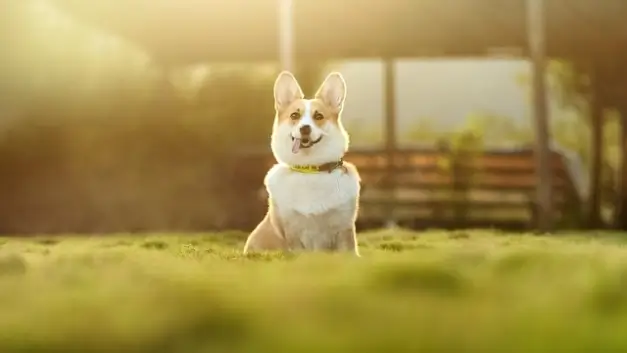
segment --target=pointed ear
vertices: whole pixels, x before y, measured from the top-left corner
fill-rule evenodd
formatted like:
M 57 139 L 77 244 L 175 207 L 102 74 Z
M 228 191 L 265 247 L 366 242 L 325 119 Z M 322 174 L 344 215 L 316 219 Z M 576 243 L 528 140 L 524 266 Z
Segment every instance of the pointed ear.
M 326 78 L 315 95 L 315 98 L 320 99 L 326 104 L 335 109 L 338 113 L 342 110 L 346 95 L 346 84 L 344 79 L 339 72 L 331 72 Z
M 303 99 L 304 95 L 296 79 L 293 74 L 288 71 L 282 71 L 278 76 L 275 82 L 274 87 L 275 108 L 278 110 L 286 109 L 290 104 L 299 99 Z

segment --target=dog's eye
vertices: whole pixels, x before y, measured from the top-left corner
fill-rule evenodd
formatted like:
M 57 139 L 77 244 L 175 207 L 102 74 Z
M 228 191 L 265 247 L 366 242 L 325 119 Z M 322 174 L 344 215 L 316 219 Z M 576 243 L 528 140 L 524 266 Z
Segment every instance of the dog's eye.
M 323 120 L 324 118 L 324 117 L 321 113 L 317 112 L 316 112 L 313 117 L 315 121 L 316 120 Z
M 290 116 L 290 117 L 292 120 L 296 120 L 300 119 L 301 116 L 299 112 L 293 112 Z

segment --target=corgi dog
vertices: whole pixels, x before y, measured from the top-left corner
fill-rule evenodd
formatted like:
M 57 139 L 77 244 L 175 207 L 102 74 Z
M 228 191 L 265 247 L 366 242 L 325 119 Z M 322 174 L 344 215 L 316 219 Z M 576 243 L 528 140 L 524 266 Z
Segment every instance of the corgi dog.
M 275 115 L 271 137 L 271 150 L 277 162 L 267 173 L 264 182 L 268 197 L 268 213 L 249 236 L 244 247 L 244 253 L 266 251 L 310 252 L 315 251 L 349 252 L 359 256 L 355 224 L 357 216 L 360 191 L 360 177 L 355 166 L 342 160 L 349 147 L 349 137 L 342 124 L 341 116 L 346 95 L 346 82 L 340 73 L 334 72 L 328 75 L 312 99 L 306 99 L 295 77 L 286 70 L 278 75 L 274 85 Z

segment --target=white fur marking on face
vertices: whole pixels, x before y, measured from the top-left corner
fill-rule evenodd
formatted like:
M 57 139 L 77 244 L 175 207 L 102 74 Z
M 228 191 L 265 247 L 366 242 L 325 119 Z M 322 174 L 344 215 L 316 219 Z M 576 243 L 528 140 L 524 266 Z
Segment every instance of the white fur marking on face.
M 304 111 L 301 117 L 300 121 L 298 125 L 299 128 L 303 126 L 308 125 L 313 126 L 314 124 L 312 116 L 311 105 L 312 107 L 312 102 L 309 100 L 305 101 L 304 102 Z
M 292 136 L 296 138 L 301 138 L 300 128 L 303 126 L 308 125 L 311 127 L 311 139 L 316 140 L 322 135 L 326 135 L 325 131 L 319 127 L 313 120 L 312 101 L 310 100 L 304 100 L 303 103 L 304 107 L 299 123 L 295 125 L 293 129 Z

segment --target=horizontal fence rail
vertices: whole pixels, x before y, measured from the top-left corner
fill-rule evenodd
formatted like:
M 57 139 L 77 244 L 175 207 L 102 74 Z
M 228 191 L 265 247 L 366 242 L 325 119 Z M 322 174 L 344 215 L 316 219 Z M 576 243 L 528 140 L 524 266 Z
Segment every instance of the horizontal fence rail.
M 405 149 L 397 151 L 393 165 L 389 164 L 386 152 L 382 150 L 354 150 L 347 154 L 345 160 L 356 165 L 362 178 L 362 194 L 360 198 L 360 213 L 358 224 L 366 227 L 382 225 L 391 217 L 400 224 L 419 227 L 476 227 L 531 228 L 535 221 L 535 190 L 536 186 L 535 163 L 532 150 L 500 151 L 476 151 L 471 157 L 433 148 L 429 149 Z M 580 203 L 564 158 L 560 153 L 553 152 L 551 159 L 553 172 L 553 200 L 557 217 L 565 223 L 578 219 Z M 247 163 L 255 164 L 259 167 L 268 168 L 276 162 L 270 154 L 247 154 Z

